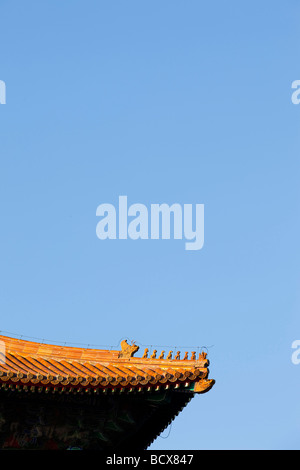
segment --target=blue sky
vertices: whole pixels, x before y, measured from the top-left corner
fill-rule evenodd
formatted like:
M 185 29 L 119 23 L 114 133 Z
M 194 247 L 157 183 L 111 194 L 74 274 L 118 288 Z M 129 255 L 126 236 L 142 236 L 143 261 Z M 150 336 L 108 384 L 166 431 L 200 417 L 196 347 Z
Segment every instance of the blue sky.
M 300 338 L 299 300 L 299 179 L 300 107 L 291 103 L 292 81 L 300 79 L 299 56 L 299 1 L 275 1 L 150 1 L 16 1 L 0 0 L 1 80 L 6 82 L 6 104 L 0 106 L 0 206 L 1 210 L 0 257 L 0 293 L 1 331 L 54 341 L 117 347 L 121 339 L 135 340 L 140 346 L 206 347 L 210 361 L 210 375 L 217 383 L 208 394 L 196 396 L 150 449 L 299 449 L 300 413 L 300 367 L 291 362 L 292 342 Z M 99 240 L 96 235 L 96 209 L 101 202 L 117 205 L 119 195 L 127 195 L 129 203 L 205 204 L 205 244 L 200 251 L 185 251 L 183 240 Z

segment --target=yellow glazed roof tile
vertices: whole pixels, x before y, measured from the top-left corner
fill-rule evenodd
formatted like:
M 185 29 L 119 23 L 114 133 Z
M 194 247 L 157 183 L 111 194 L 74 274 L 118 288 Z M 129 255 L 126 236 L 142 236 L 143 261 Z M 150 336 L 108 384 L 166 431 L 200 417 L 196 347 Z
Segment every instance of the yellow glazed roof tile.
M 208 361 L 205 353 L 200 353 L 197 359 L 194 353 L 191 359 L 185 359 L 173 358 L 169 352 L 168 358 L 148 357 L 146 349 L 143 357 L 133 357 L 138 349 L 135 345 L 129 345 L 126 341 L 121 343 L 122 351 L 80 348 L 39 343 L 4 336 L 0 336 L 0 340 L 5 346 L 5 355 L 0 362 L 0 383 L 22 386 L 56 387 L 57 385 L 62 386 L 64 390 L 82 387 L 89 389 L 102 389 L 108 386 L 112 388 L 155 386 L 159 385 L 168 386 L 185 382 L 194 392 L 203 393 L 209 390 L 214 384 L 214 380 L 208 380 Z

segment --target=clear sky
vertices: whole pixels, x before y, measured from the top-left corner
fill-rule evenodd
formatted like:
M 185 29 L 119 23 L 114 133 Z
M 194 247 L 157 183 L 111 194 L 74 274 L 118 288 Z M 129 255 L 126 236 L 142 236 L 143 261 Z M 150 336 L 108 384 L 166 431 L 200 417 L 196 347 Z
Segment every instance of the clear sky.
M 210 375 L 217 383 L 208 394 L 196 396 L 150 449 L 300 449 L 300 365 L 292 364 L 292 341 L 300 339 L 299 252 L 299 189 L 300 107 L 291 102 L 292 82 L 300 79 L 299 28 L 300 8 L 298 0 L 204 1 L 71 0 L 31 1 L 0 0 L 0 79 L 6 83 L 6 105 L 0 105 L 0 202 L 1 220 L 0 243 L 0 330 L 51 341 L 119 347 L 120 339 L 135 340 L 142 350 L 146 345 L 182 349 L 206 346 L 210 363 Z M 129 204 L 205 204 L 205 243 L 200 251 L 186 251 L 183 240 L 99 240 L 96 235 L 96 208 L 103 203 L 118 205 L 118 196 L 127 195 Z

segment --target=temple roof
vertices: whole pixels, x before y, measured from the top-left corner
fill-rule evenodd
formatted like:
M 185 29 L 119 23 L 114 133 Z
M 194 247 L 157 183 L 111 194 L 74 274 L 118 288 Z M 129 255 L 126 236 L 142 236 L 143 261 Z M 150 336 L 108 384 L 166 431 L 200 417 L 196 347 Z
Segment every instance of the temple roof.
M 0 336 L 3 351 L 0 354 L 0 382 L 5 383 L 45 387 L 64 387 L 68 390 L 72 387 L 84 387 L 90 389 L 141 387 L 166 386 L 176 383 L 178 386 L 183 383 L 195 392 L 202 393 L 208 391 L 213 385 L 215 381 L 207 379 L 209 362 L 206 358 L 206 353 L 200 353 L 197 358 L 194 352 L 189 359 L 186 352 L 185 359 L 180 359 L 178 354 L 173 359 L 171 351 L 165 359 L 162 354 L 156 355 L 156 350 L 149 358 L 147 348 L 142 357 L 133 357 L 139 348 L 136 344 L 129 345 L 126 340 L 121 342 L 121 351 L 71 347 L 40 343 L 4 336 Z
M 78 446 L 83 449 L 107 450 L 112 448 L 117 449 L 146 449 L 153 441 L 176 417 L 196 394 L 208 392 L 214 384 L 214 380 L 208 379 L 208 361 L 205 353 L 185 353 L 181 360 L 179 351 L 174 355 L 171 350 L 165 355 L 164 350 L 158 354 L 155 349 L 150 354 L 147 347 L 141 357 L 135 356 L 139 349 L 134 343 L 130 344 L 124 339 L 119 350 L 107 350 L 53 345 L 13 338 L 6 336 L 0 336 L 0 414 L 4 424 L 0 430 L 0 449 L 12 448 L 43 449 L 52 448 L 63 449 Z

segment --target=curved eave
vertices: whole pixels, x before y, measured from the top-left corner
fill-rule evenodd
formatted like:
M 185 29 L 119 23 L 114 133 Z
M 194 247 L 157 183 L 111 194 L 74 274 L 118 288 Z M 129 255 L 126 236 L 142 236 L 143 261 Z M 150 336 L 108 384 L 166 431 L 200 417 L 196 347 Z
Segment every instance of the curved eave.
M 39 343 L 7 337 L 0 336 L 0 341 L 3 346 L 0 357 L 0 383 L 18 387 L 27 390 L 31 387 L 46 388 L 50 391 L 83 390 L 92 391 L 108 389 L 125 390 L 136 388 L 143 390 L 158 387 L 169 388 L 188 387 L 196 393 L 203 393 L 207 387 L 208 367 L 209 362 L 204 355 L 195 360 L 156 359 L 132 357 L 119 357 L 121 351 L 91 350 L 66 346 L 59 346 Z M 210 388 L 214 384 L 210 381 Z

